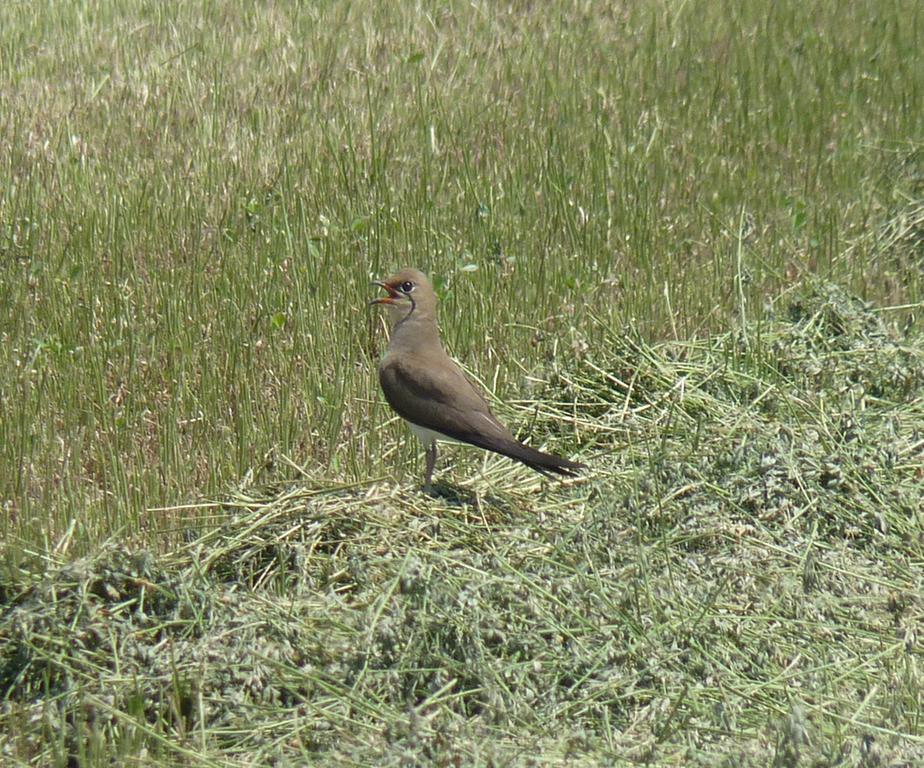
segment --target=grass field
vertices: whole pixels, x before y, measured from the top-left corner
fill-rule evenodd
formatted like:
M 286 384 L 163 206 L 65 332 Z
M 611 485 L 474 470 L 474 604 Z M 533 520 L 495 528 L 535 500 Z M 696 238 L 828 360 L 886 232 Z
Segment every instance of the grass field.
M 924 272 L 924 9 L 917 1 L 534 3 L 148 3 L 104 1 L 0 4 L 0 617 L 0 753 L 4 765 L 670 765 L 897 766 L 924 762 L 920 639 L 924 614 L 924 339 L 918 327 Z M 589 463 L 584 479 L 550 484 L 505 460 L 449 447 L 438 471 L 439 497 L 421 495 L 422 456 L 378 393 L 374 366 L 386 338 L 369 281 L 402 266 L 419 266 L 436 280 L 447 347 L 491 391 L 499 415 L 532 443 Z

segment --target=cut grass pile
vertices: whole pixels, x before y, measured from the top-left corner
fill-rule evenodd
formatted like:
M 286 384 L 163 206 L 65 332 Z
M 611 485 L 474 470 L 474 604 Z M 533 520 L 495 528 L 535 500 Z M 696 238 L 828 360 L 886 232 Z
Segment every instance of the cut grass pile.
M 0 754 L 11 763 L 106 765 L 110 759 L 190 764 L 537 765 L 644 761 L 651 764 L 865 766 L 918 764 L 924 757 L 920 630 L 924 608 L 924 523 L 920 490 L 924 427 L 924 339 L 887 329 L 882 313 L 828 284 L 818 283 L 780 298 L 748 329 L 701 340 L 647 345 L 632 330 L 609 325 L 599 330 L 609 343 L 588 347 L 576 338 L 524 387 L 520 424 L 529 424 L 533 442 L 562 450 L 581 444 L 578 456 L 592 467 L 583 481 L 552 485 L 503 459 L 487 458 L 480 472 L 444 469 L 440 497 L 424 497 L 415 486 L 383 482 L 323 487 L 303 481 L 240 490 L 219 504 L 190 507 L 188 541 L 160 555 L 115 542 L 74 563 L 53 553 L 25 561 L 0 584 Z

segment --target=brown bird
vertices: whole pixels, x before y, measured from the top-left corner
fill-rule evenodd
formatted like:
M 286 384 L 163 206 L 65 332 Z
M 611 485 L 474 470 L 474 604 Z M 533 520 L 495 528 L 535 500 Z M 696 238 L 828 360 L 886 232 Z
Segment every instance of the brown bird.
M 375 282 L 389 294 L 369 303 L 387 306 L 392 324 L 392 332 L 387 351 L 379 365 L 379 380 L 386 399 L 394 410 L 406 421 L 426 449 L 426 475 L 424 489 L 429 494 L 437 453 L 436 440 L 447 440 L 473 445 L 514 459 L 545 475 L 552 473 L 574 476 L 584 465 L 558 456 L 541 452 L 520 442 L 493 415 L 484 397 L 442 347 L 437 322 L 437 297 L 427 277 L 416 269 L 404 269 L 385 280 Z

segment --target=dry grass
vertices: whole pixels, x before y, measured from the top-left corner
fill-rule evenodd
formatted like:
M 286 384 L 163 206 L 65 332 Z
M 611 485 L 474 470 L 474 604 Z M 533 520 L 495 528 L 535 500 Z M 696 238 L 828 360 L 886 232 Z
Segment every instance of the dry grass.
M 530 395 L 516 410 L 537 441 L 563 449 L 577 438 L 590 470 L 582 481 L 552 485 L 503 459 L 487 458 L 478 473 L 446 471 L 436 499 L 391 480 L 340 486 L 307 482 L 279 456 L 292 481 L 243 488 L 221 502 L 174 511 L 186 522 L 188 541 L 160 554 L 111 541 L 91 557 L 68 563 L 66 542 L 4 578 L 0 632 L 0 680 L 4 693 L 2 752 L 11 763 L 102 765 L 118 754 L 121 764 L 258 765 L 596 765 L 613 762 L 677 765 L 913 765 L 924 757 L 920 630 L 924 610 L 921 463 L 924 441 L 924 344 L 919 336 L 902 337 L 881 322 L 882 313 L 829 285 L 818 284 L 777 300 L 753 328 L 692 343 L 646 344 L 628 328 L 602 328 L 610 344 L 564 356 L 535 374 Z

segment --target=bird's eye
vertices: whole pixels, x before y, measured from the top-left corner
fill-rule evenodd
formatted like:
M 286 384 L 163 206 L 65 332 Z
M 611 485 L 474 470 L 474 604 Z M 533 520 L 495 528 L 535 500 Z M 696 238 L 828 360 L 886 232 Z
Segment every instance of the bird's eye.
M 404 293 L 410 293 L 414 288 L 413 282 L 409 281 L 405 281 L 400 285 L 400 290 Z

